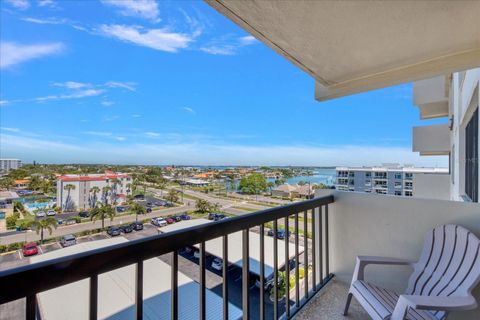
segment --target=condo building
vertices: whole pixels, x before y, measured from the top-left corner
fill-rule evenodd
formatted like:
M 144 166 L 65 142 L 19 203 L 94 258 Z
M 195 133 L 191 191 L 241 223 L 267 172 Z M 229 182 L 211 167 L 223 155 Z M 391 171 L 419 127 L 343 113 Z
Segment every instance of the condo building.
M 449 180 L 448 169 L 444 168 L 419 168 L 408 166 L 402 167 L 398 165 L 385 165 L 377 167 L 336 167 L 336 189 L 340 191 L 350 191 L 411 197 L 438 199 L 449 199 Z
M 421 156 L 437 156 L 441 155 L 448 156 L 450 165 L 449 189 L 451 201 L 479 202 L 479 190 L 480 186 L 478 152 L 480 146 L 479 125 L 479 109 L 480 99 L 479 94 L 480 68 L 466 70 L 415 82 L 413 86 L 413 96 L 414 104 L 420 109 L 420 119 L 444 118 L 445 124 L 413 127 L 413 152 L 419 152 Z
M 19 169 L 22 165 L 22 161 L 18 159 L 0 159 L 0 172 L 4 172 L 6 173 L 10 171 L 11 170 Z
M 121 173 L 115 173 L 108 171 L 103 174 L 73 175 L 65 175 L 57 177 L 57 206 L 61 206 L 62 211 L 66 211 L 83 210 L 93 208 L 98 202 L 116 205 L 125 202 L 127 195 L 131 194 L 130 184 L 133 180 L 129 175 Z

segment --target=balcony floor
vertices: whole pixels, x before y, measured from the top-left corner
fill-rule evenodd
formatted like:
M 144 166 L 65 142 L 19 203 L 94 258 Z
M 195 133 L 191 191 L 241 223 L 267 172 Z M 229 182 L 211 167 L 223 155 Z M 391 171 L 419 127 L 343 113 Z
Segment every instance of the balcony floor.
M 348 291 L 348 287 L 334 279 L 324 288 L 323 292 L 318 293 L 307 305 L 302 308 L 296 316 L 294 320 L 345 320 L 349 319 L 358 320 L 366 320 L 371 319 L 354 298 L 352 300 L 350 307 L 348 316 L 343 316 L 343 312 Z

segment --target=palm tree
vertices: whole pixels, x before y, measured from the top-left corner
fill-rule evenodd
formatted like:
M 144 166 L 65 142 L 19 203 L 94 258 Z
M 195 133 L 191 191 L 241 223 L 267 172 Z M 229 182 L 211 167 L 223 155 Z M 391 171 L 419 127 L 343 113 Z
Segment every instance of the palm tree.
M 73 190 L 76 188 L 75 185 L 71 184 L 68 184 L 64 186 L 64 190 L 68 191 L 67 192 L 67 195 L 66 200 L 64 206 L 64 210 L 68 211 L 68 210 L 72 208 L 72 204 L 71 195 L 70 197 L 71 190 Z
M 30 226 L 34 227 L 36 231 L 37 234 L 41 233 L 40 234 L 41 238 L 41 242 L 43 245 L 44 237 L 44 229 L 48 230 L 50 235 L 52 234 L 53 230 L 53 228 L 57 229 L 57 221 L 52 217 L 47 217 L 47 218 L 39 220 L 33 221 L 30 224 Z
M 50 180 L 46 179 L 41 182 L 40 187 L 41 191 L 46 195 L 50 192 L 54 191 L 54 188 Z
M 97 193 L 100 192 L 100 188 L 97 186 L 93 186 L 95 187 L 91 187 L 89 191 L 94 194 L 93 195 L 91 198 L 90 205 L 91 208 L 94 208 L 96 206 L 97 200 Z
M 165 179 L 164 178 L 160 178 L 157 180 L 157 184 L 156 187 L 161 190 L 161 194 L 160 197 L 164 196 L 163 195 L 163 191 L 166 187 L 167 183 Z
M 111 187 L 109 186 L 104 186 L 102 189 L 102 195 L 104 203 L 104 204 L 108 204 L 108 195 L 111 189 Z
M 116 178 L 114 178 L 110 180 L 110 181 L 112 185 L 111 190 L 113 192 L 111 192 L 113 204 L 115 207 L 117 204 L 118 196 L 117 187 L 119 183 L 120 185 L 120 180 Z
M 95 207 L 91 212 L 91 220 L 94 221 L 101 219 L 102 221 L 102 230 L 105 226 L 104 223 L 105 218 L 110 218 L 110 221 L 112 221 L 116 214 L 116 212 L 112 206 L 108 204 L 99 204 L 101 205 Z
M 132 183 L 127 183 L 126 186 L 126 190 L 127 194 L 130 193 L 130 192 L 132 188 Z
M 145 214 L 146 212 L 146 211 L 145 207 L 135 202 L 130 205 L 129 209 L 136 214 L 136 222 L 138 222 L 138 214 Z

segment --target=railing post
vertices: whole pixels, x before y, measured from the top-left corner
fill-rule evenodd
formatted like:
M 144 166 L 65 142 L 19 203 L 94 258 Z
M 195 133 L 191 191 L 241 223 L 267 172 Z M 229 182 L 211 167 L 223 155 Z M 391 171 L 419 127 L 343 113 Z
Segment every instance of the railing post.
M 92 320 L 97 320 L 98 316 L 97 314 L 98 306 L 98 275 L 94 275 L 90 277 L 89 307 L 89 319 Z
M 178 318 L 178 251 L 175 250 L 172 254 L 171 276 L 171 319 L 173 320 L 177 320 Z
M 205 242 L 201 242 L 200 244 L 199 253 L 199 257 L 200 279 L 200 293 L 199 298 L 200 310 L 199 308 L 200 316 L 200 320 L 205 320 L 206 318 L 206 298 L 205 293 L 206 287 L 205 258 Z
M 290 315 L 290 302 L 289 304 L 290 296 L 290 286 L 289 281 L 290 277 L 289 254 L 289 216 L 286 216 L 285 219 L 285 273 L 285 314 L 287 319 L 289 319 Z
M 264 286 L 265 282 L 265 254 L 264 250 L 265 242 L 265 233 L 264 235 L 265 228 L 263 223 L 260 227 L 260 284 L 260 320 L 264 320 L 265 318 L 265 290 Z
M 249 257 L 249 229 L 243 230 L 242 245 L 243 260 L 242 261 L 242 302 L 243 320 L 249 320 L 249 301 L 250 303 L 249 294 L 249 281 L 250 277 L 249 276 L 250 272 Z
M 228 320 L 229 316 L 229 311 L 228 306 L 229 308 L 228 291 L 228 235 L 224 235 L 226 236 L 223 236 L 223 256 L 222 254 L 223 261 L 222 259 L 223 264 L 222 268 L 223 282 L 222 292 L 223 294 L 223 318 L 224 320 Z
M 135 288 L 136 304 L 136 319 L 138 320 L 142 320 L 143 318 L 143 261 L 141 260 L 137 262 L 136 267 L 136 284 Z
M 273 241 L 274 239 L 273 248 L 274 252 L 273 253 L 274 260 L 273 264 L 274 264 L 273 268 L 274 272 L 273 280 L 274 290 L 274 307 L 273 311 L 274 317 L 275 320 L 278 319 L 278 223 L 276 219 L 273 222 Z
M 32 295 L 26 297 L 26 319 L 29 320 L 36 320 L 37 310 L 37 303 L 36 294 L 32 294 Z

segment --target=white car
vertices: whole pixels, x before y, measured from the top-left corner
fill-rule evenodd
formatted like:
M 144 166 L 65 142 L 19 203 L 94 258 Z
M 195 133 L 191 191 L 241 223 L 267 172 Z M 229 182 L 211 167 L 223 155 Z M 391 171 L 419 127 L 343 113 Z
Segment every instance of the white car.
M 43 211 L 39 211 L 35 213 L 36 217 L 40 217 L 38 218 L 42 217 L 45 217 L 46 215 L 47 214 Z
M 216 258 L 212 261 L 211 266 L 212 268 L 216 270 L 221 271 L 223 267 L 223 260 L 219 258 Z
M 152 224 L 159 227 L 165 226 L 167 225 L 167 221 L 163 218 L 157 217 L 159 218 L 152 218 L 151 221 Z
M 73 235 L 66 235 L 61 238 L 60 243 L 62 246 L 63 247 L 71 246 L 76 244 L 76 237 Z
M 55 210 L 50 210 L 47 212 L 47 216 L 55 216 L 56 214 Z

